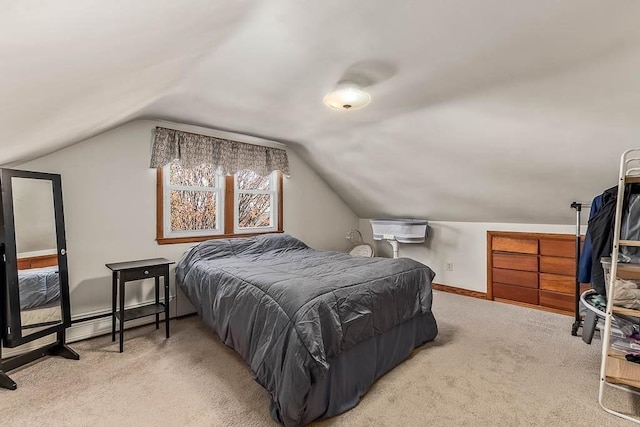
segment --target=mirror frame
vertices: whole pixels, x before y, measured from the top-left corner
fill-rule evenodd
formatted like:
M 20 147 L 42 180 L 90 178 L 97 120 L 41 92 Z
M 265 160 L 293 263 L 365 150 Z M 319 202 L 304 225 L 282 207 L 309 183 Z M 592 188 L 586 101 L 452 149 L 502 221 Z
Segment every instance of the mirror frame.
M 63 332 L 71 325 L 71 312 L 70 314 L 68 271 L 62 194 L 61 175 L 55 174 L 9 169 L 1 169 L 0 178 L 1 195 L 2 201 L 1 205 L 2 213 L 0 217 L 0 243 L 4 249 L 3 254 L 4 265 L 2 278 L 3 286 L 2 292 L 4 313 L 2 313 L 2 338 L 4 346 L 10 348 L 25 344 L 51 334 Z M 22 335 L 20 300 L 18 284 L 17 251 L 15 236 L 15 230 L 12 177 L 45 180 L 52 181 L 56 230 L 57 251 L 61 298 L 60 302 L 62 315 L 61 323 L 27 335 Z

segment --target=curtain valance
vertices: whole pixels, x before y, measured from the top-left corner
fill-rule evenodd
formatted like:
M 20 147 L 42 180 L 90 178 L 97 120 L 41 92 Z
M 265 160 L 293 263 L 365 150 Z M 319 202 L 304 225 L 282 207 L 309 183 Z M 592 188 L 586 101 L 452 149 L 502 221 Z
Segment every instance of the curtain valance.
M 152 151 L 150 167 L 155 168 L 162 167 L 177 159 L 183 168 L 192 168 L 205 163 L 212 164 L 223 174 L 233 174 L 242 170 L 251 170 L 261 175 L 265 176 L 275 170 L 281 170 L 286 176 L 290 174 L 287 154 L 285 150 L 281 149 L 233 141 L 219 138 L 160 127 L 156 127 Z

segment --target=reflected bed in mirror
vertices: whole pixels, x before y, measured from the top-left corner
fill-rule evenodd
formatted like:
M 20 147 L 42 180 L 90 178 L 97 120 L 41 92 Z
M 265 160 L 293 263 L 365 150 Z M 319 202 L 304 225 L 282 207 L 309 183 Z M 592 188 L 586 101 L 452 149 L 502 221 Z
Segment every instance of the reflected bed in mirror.
M 62 320 L 62 314 L 60 306 L 60 284 L 57 254 L 56 249 L 18 254 L 18 282 L 20 294 L 20 301 L 22 332 L 23 336 L 49 326 L 59 324 Z

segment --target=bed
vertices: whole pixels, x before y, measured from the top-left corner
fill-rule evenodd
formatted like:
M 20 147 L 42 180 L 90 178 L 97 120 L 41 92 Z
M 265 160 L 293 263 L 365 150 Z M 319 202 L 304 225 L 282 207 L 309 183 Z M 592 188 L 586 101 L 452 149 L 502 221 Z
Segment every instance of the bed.
M 60 303 L 61 293 L 58 266 L 57 252 L 52 254 L 39 254 L 35 256 L 23 256 L 18 259 L 18 283 L 20 303 L 20 315 L 23 334 L 34 333 L 54 324 L 60 323 L 62 315 Z
M 22 310 L 31 309 L 47 305 L 56 302 L 60 299 L 60 287 L 59 282 L 58 265 L 53 266 L 23 270 L 18 270 L 19 291 L 20 299 L 20 306 Z
M 376 379 L 408 357 L 415 347 L 435 338 L 438 327 L 431 311 L 433 270 L 411 259 L 361 258 L 342 253 L 315 250 L 287 234 L 271 234 L 256 237 L 206 241 L 195 246 L 185 253 L 176 267 L 176 281 L 206 324 L 214 330 L 224 343 L 234 349 L 248 365 L 256 381 L 269 392 L 271 399 L 270 413 L 275 420 L 287 426 L 304 425 L 316 419 L 331 417 L 354 407 Z

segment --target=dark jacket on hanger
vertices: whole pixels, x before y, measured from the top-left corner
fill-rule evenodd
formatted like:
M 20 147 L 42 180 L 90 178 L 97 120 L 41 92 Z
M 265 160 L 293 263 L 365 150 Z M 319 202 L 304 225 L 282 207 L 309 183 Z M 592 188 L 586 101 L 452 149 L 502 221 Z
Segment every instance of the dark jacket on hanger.
M 581 283 L 591 283 L 592 265 L 592 257 L 591 236 L 590 229 L 587 227 L 579 262 L 579 268 L 578 281 Z M 602 207 L 602 195 L 597 195 L 592 201 L 589 216 L 589 220 L 595 217 Z
M 616 186 L 604 191 L 602 195 L 602 206 L 594 217 L 589 219 L 588 226 L 588 230 L 591 240 L 591 258 L 592 262 L 591 277 L 591 283 L 593 288 L 602 296 L 606 296 L 606 287 L 603 268 L 600 261 L 601 257 L 611 256 L 614 222 L 618 187 Z

